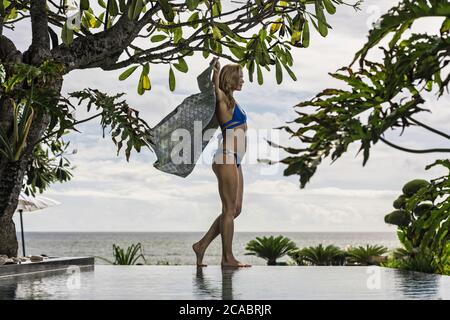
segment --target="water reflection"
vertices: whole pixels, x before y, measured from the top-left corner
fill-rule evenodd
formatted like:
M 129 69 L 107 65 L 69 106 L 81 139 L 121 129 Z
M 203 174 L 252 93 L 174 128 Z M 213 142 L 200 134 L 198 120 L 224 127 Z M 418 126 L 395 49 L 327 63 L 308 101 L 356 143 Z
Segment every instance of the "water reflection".
M 240 271 L 239 269 L 229 268 L 221 268 L 221 281 L 210 276 L 205 276 L 203 269 L 205 268 L 198 267 L 196 271 L 196 275 L 194 283 L 195 285 L 194 294 L 200 298 L 205 299 L 217 299 L 228 300 L 239 299 L 233 295 L 233 277 L 236 272 Z
M 405 298 L 410 299 L 412 298 L 417 299 L 440 299 L 440 289 L 439 280 L 440 278 L 433 274 L 429 274 L 417 272 L 413 272 L 402 270 L 397 270 L 395 278 L 395 288 L 404 295 Z
M 0 300 L 11 300 L 16 299 L 16 293 L 18 286 L 17 282 L 11 281 L 3 281 L 1 282 L 0 283 Z
M 23 277 L 6 279 L 0 280 L 0 300 L 16 300 L 27 299 L 31 300 L 36 299 L 48 299 L 52 297 L 64 283 L 60 281 L 56 281 L 57 277 L 49 277 L 49 278 L 36 275 L 31 275 Z

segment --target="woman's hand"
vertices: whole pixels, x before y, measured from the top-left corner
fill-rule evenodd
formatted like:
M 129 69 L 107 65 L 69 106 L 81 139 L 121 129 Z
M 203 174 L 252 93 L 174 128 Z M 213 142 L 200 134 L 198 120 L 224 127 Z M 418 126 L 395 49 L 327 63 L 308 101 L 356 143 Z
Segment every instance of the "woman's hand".
M 210 64 L 211 65 L 213 65 L 213 69 L 215 72 L 219 72 L 220 71 L 220 67 L 221 67 L 217 57 L 213 58 Z

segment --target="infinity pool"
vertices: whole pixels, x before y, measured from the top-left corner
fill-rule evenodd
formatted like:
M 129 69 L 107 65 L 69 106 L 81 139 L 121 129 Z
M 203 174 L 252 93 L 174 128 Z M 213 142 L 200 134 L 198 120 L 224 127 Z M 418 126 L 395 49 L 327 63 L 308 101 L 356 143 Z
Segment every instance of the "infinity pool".
M 0 299 L 151 299 L 155 300 L 198 299 L 225 299 L 290 300 L 331 299 L 335 300 L 348 299 L 450 299 L 450 277 L 403 271 L 393 269 L 376 267 L 347 267 L 255 266 L 249 268 L 233 270 L 227 269 L 222 270 L 219 266 L 209 266 L 200 270 L 193 266 L 117 266 L 95 265 L 95 271 L 80 273 L 72 269 L 65 274 L 42 277 L 37 275 L 31 276 L 0 278 Z

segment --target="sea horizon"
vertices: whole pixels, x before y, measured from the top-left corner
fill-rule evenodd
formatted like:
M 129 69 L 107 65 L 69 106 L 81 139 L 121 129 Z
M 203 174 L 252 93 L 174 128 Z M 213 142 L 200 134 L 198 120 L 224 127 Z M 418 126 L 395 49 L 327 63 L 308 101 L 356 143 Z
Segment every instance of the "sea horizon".
M 68 232 L 61 231 L 55 232 L 31 231 L 25 233 L 26 254 L 55 256 L 62 257 L 87 256 L 99 257 L 110 260 L 114 260 L 112 245 L 118 245 L 125 249 L 133 244 L 141 243 L 147 264 L 192 265 L 196 263 L 195 258 L 191 245 L 199 240 L 205 232 L 201 231 L 123 231 L 119 232 L 111 231 L 94 232 L 90 231 L 76 232 L 72 231 Z M 334 245 L 344 249 L 350 246 L 381 245 L 391 250 L 399 247 L 400 243 L 395 232 L 371 231 L 373 232 L 353 231 L 314 232 L 310 231 L 291 232 L 275 231 L 237 231 L 234 236 L 233 243 L 233 249 L 238 259 L 254 265 L 265 265 L 266 261 L 260 258 L 246 254 L 246 244 L 257 237 L 281 235 L 287 237 L 299 247 L 316 246 L 320 244 L 327 245 Z M 221 240 L 219 234 L 205 253 L 205 264 L 220 264 L 221 258 Z M 19 242 L 19 254 L 22 254 L 21 233 L 17 232 L 17 238 Z M 103 259 L 96 259 L 96 264 L 107 264 Z M 288 261 L 289 257 L 285 256 L 279 262 Z

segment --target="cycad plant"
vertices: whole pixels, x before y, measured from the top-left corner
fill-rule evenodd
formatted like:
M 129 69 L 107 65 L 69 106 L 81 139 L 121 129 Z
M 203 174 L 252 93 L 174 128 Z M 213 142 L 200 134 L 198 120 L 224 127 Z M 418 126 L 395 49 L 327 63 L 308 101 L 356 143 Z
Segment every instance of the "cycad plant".
M 343 250 L 333 245 L 329 245 L 325 247 L 321 244 L 315 247 L 311 246 L 311 247 L 304 248 L 300 251 L 298 256 L 304 263 L 312 265 L 324 266 L 333 265 L 344 265 L 345 261 L 346 254 Z
M 277 265 L 276 260 L 284 256 L 292 251 L 297 250 L 297 247 L 293 241 L 286 237 L 280 235 L 276 237 L 271 236 L 269 237 L 256 237 L 256 240 L 249 241 L 245 249 L 251 252 L 244 253 L 247 255 L 254 255 L 261 258 L 267 260 L 267 265 Z
M 145 264 L 147 262 L 143 253 L 141 242 L 136 244 L 133 244 L 126 249 L 126 250 L 115 244 L 113 244 L 113 253 L 115 260 L 113 261 L 101 257 L 97 257 L 111 264 L 116 265 L 133 265 L 137 264 L 138 258 L 142 258 Z
M 368 265 L 373 264 L 373 257 L 382 255 L 388 252 L 388 250 L 386 247 L 377 245 L 366 245 L 366 247 L 361 246 L 353 248 L 347 249 L 347 258 L 350 262 L 354 262 L 359 263 L 364 265 Z

